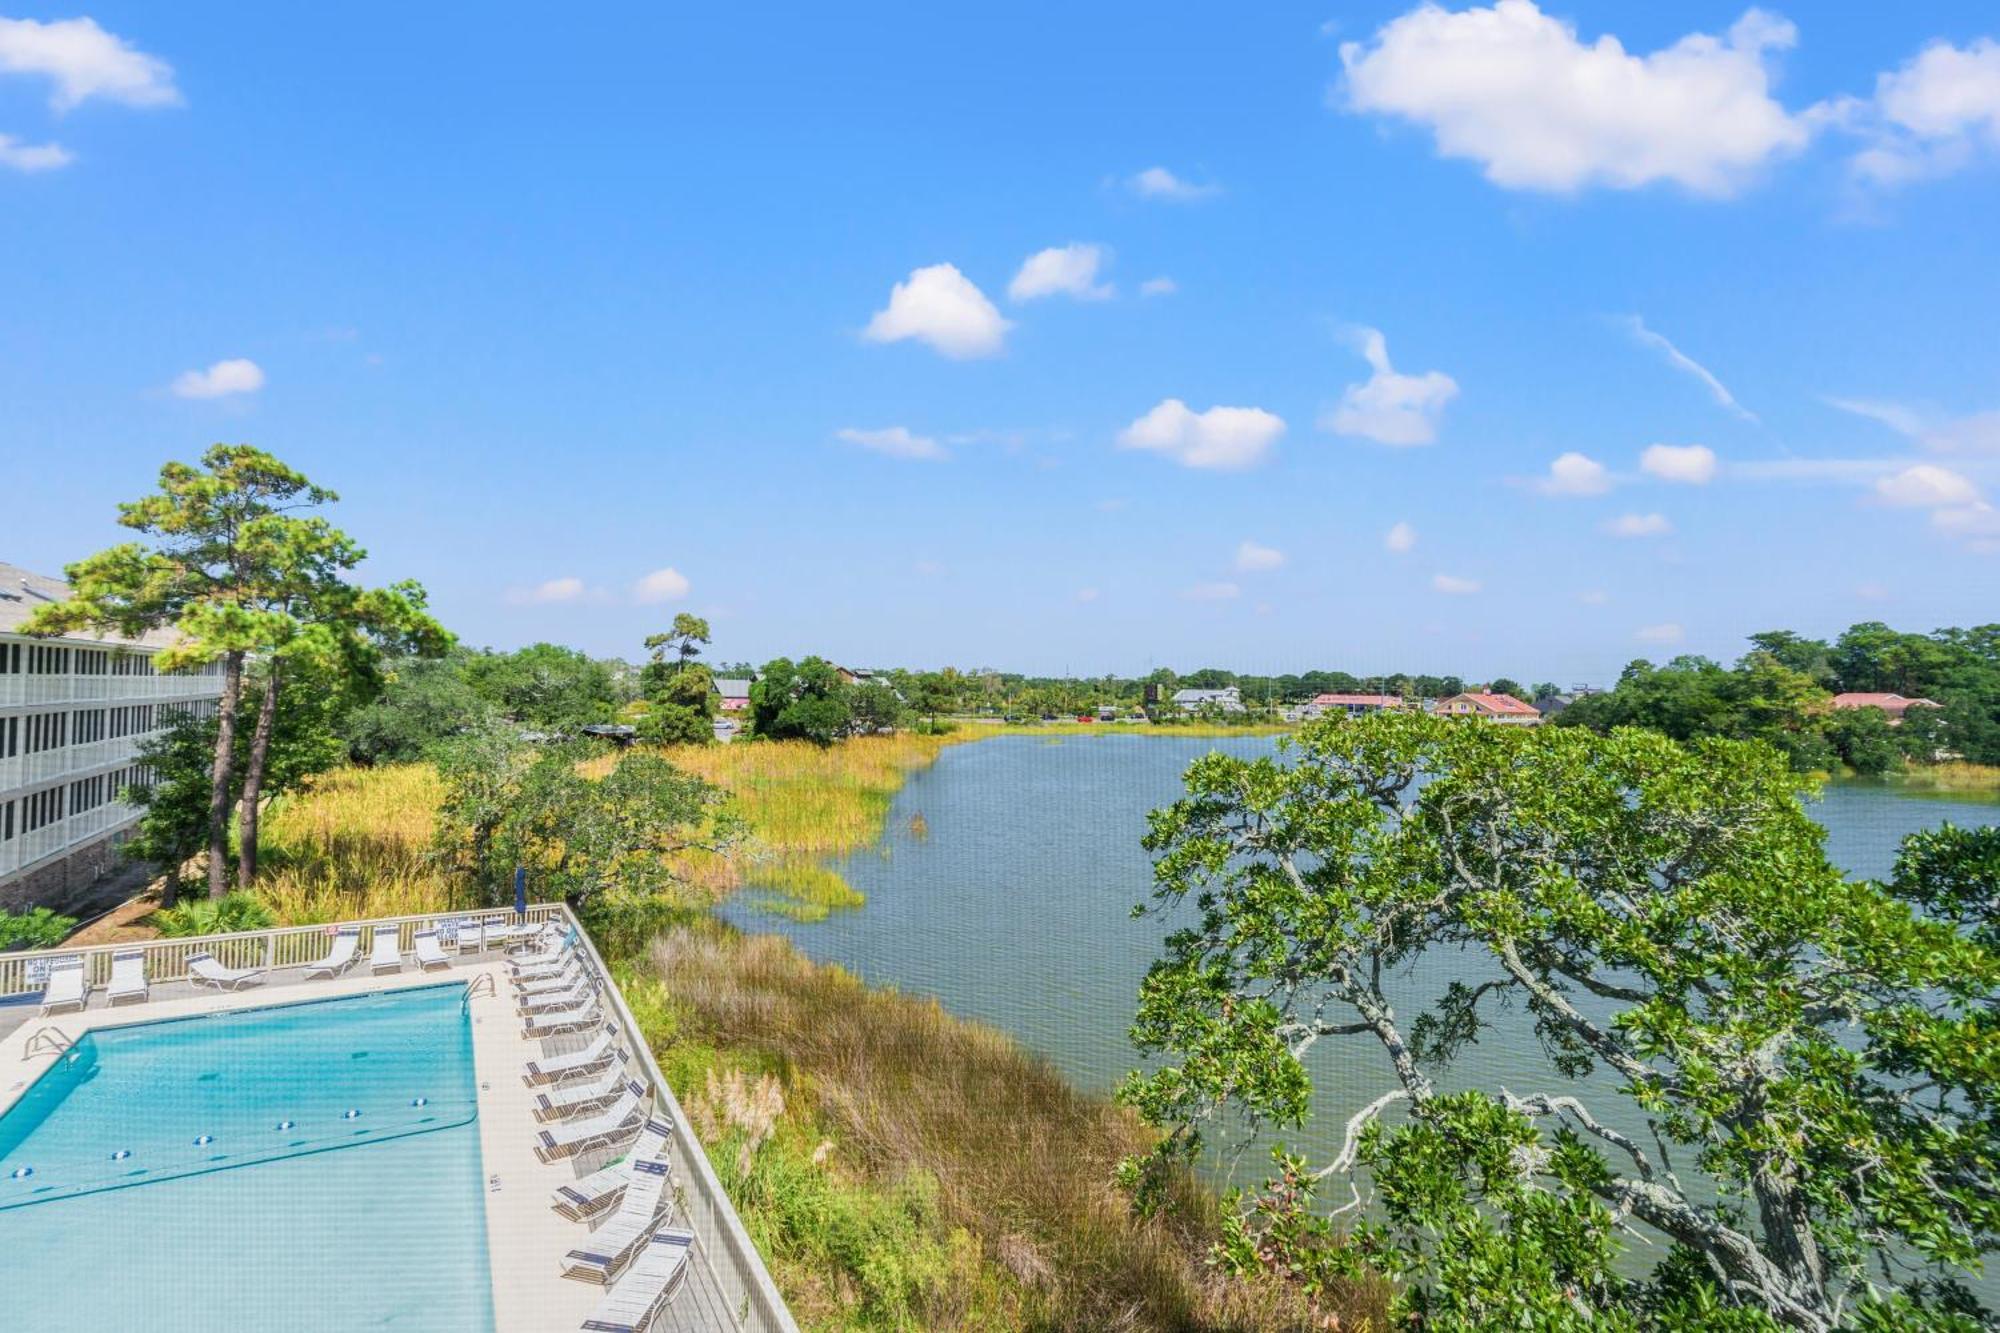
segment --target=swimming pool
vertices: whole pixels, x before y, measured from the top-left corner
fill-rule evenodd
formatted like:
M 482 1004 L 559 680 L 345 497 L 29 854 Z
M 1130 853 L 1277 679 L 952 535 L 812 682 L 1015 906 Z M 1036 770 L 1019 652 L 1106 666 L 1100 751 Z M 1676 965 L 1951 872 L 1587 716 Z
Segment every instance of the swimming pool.
M 157 1329 L 235 1327 L 325 1333 L 392 1327 L 469 1333 L 492 1328 L 474 1067 L 462 984 L 410 988 L 91 1030 L 0 1116 L 0 1232 L 10 1320 L 106 1323 Z

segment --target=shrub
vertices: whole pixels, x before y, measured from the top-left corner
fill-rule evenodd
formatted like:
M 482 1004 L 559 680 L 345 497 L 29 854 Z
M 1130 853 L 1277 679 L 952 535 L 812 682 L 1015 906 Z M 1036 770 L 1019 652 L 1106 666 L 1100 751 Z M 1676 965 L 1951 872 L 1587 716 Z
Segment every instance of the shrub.
M 273 914 L 261 901 L 247 893 L 232 893 L 221 899 L 195 899 L 155 913 L 151 921 L 165 937 L 185 937 L 251 931 L 268 928 L 274 924 Z
M 20 914 L 0 912 L 0 950 L 52 948 L 60 944 L 77 925 L 77 919 L 57 914 L 45 907 L 37 907 Z

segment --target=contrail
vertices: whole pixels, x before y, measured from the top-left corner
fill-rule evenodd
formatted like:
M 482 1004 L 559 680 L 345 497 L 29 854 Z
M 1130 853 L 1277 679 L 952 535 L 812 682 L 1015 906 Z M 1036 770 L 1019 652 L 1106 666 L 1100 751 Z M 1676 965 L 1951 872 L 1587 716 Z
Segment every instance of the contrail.
M 1759 423 L 1759 418 L 1741 405 L 1725 385 L 1709 370 L 1682 352 L 1666 337 L 1648 328 L 1639 315 L 1625 316 L 1625 322 L 1631 335 L 1642 344 L 1660 351 L 1672 366 L 1699 379 L 1719 405 L 1748 422 Z

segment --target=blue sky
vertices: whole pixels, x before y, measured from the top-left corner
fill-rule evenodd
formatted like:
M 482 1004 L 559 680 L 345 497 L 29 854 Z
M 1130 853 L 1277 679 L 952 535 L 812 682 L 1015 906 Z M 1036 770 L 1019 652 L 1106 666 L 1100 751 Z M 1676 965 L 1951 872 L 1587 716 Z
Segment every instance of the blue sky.
M 1995 619 L 2000 559 L 2000 27 L 1985 6 L 1531 5 L 1016 6 L 981 16 L 916 5 L 564 15 L 353 4 L 313 14 L 215 5 L 0 9 L 0 443 L 8 515 L 0 557 L 51 570 L 117 537 L 112 506 L 215 439 L 255 441 L 344 493 L 338 517 L 370 549 L 372 578 L 418 577 L 467 641 L 508 647 L 543 637 L 628 657 L 679 608 L 707 614 L 724 659 L 818 652 L 857 663 L 1137 672 L 1154 665 L 1431 670 L 1599 681 L 1635 655 L 1738 654 L 1745 633 L 1780 625 L 1822 633 L 1876 617 L 1911 629 Z

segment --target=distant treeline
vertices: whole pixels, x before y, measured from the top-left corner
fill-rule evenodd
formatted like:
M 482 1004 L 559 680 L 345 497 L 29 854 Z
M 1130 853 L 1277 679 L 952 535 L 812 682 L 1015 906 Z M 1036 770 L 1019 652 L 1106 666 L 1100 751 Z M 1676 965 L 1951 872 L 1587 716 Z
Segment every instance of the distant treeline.
M 460 650 L 441 658 L 412 660 L 393 670 L 381 695 L 346 718 L 341 728 L 354 758 L 364 762 L 417 758 L 442 738 L 494 718 L 555 735 L 597 723 L 632 722 L 648 740 L 696 742 L 708 739 L 716 708 L 711 682 L 720 677 L 756 678 L 749 709 L 737 716 L 753 733 L 830 742 L 848 734 L 970 715 L 1019 718 L 1135 712 L 1180 688 L 1238 688 L 1252 720 L 1322 693 L 1384 693 L 1420 700 L 1483 688 L 1533 701 L 1572 690 L 1555 682 L 1411 673 L 1360 675 L 1332 669 L 1263 676 L 1211 666 L 1183 673 L 1162 667 L 1144 676 L 1052 677 L 983 669 L 845 671 L 818 656 L 710 666 L 698 659 L 707 625 L 692 617 L 681 626 L 695 634 L 657 636 L 652 660 L 637 665 L 545 643 L 510 652 Z M 1709 735 L 1766 740 L 1804 771 L 1847 766 L 1866 774 L 1945 758 L 2000 765 L 2000 625 L 1909 634 L 1869 621 L 1828 642 L 1781 630 L 1752 635 L 1747 652 L 1731 666 L 1695 655 L 1629 663 L 1610 690 L 1578 694 L 1553 720 L 1603 730 L 1622 725 L 1644 726 L 1680 739 Z M 1845 692 L 1884 692 L 1931 700 L 1940 707 L 1912 709 L 1901 726 L 1877 709 L 1834 709 L 1833 696 Z
M 1801 771 L 1828 770 L 1842 763 L 1863 774 L 1881 774 L 1906 761 L 1928 763 L 1949 759 L 2000 766 L 2000 623 L 1921 634 L 1897 631 L 1878 621 L 1854 625 L 1832 642 L 1781 630 L 1752 635 L 1750 650 L 1729 669 L 1704 656 L 1678 656 L 1661 667 L 1640 659 L 1626 666 L 1613 690 L 1577 699 L 1555 721 L 1605 731 L 1617 726 L 1642 726 L 1681 740 L 1713 735 L 1762 740 L 1779 748 Z M 1877 707 L 1834 709 L 1832 699 L 1843 692 L 1896 694 L 1940 705 L 1910 708 L 1899 726 Z

